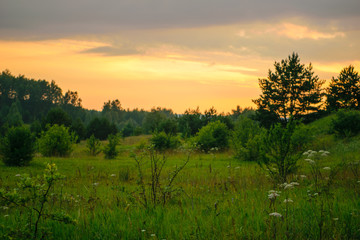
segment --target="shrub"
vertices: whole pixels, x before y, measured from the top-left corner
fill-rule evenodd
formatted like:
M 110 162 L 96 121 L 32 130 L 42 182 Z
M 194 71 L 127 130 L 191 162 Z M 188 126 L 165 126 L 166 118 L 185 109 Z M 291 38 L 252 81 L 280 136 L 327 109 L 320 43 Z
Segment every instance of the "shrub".
M 258 122 L 252 120 L 246 117 L 240 117 L 236 124 L 231 136 L 232 143 L 235 153 L 235 158 L 240 160 L 249 161 L 257 161 L 259 157 L 260 151 L 258 142 L 260 141 L 260 137 L 264 130 L 260 127 Z
M 355 110 L 341 110 L 336 113 L 335 117 L 332 121 L 331 124 L 331 128 L 334 133 L 339 136 L 345 138 L 345 137 L 349 137 L 357 135 L 360 131 L 360 112 Z
M 39 150 L 41 154 L 48 157 L 49 156 L 58 156 L 62 157 L 67 156 L 72 152 L 72 145 L 75 141 L 76 143 L 76 138 L 74 134 L 70 134 L 68 128 L 62 125 L 60 126 L 56 124 L 52 126 L 45 132 L 43 132 L 40 138 L 38 143 L 39 145 Z
M 32 160 L 34 152 L 34 143 L 32 135 L 29 129 L 23 126 L 15 127 L 10 128 L 6 135 L 2 140 L 0 148 L 0 154 L 1 152 L 3 162 L 7 165 L 12 166 L 21 166 L 26 165 Z
M 165 132 L 161 132 L 159 133 L 155 133 L 150 140 L 150 141 L 153 146 L 155 150 L 162 151 L 173 149 L 177 148 L 180 144 L 179 138 L 170 134 L 166 134 Z
M 118 146 L 119 140 L 119 139 L 117 135 L 110 134 L 108 137 L 108 143 L 105 147 L 103 151 L 106 159 L 113 159 L 118 155 L 118 151 L 116 149 L 117 144 Z
M 57 107 L 58 108 L 52 108 L 48 113 L 46 117 L 43 122 L 44 126 L 48 125 L 48 124 L 52 126 L 52 125 L 56 124 L 59 125 L 63 125 L 67 127 L 70 127 L 72 121 L 71 120 L 70 116 L 62 109 Z
M 219 121 L 214 121 L 216 122 L 211 122 L 205 126 L 200 129 L 195 138 L 198 145 L 200 149 L 206 151 L 204 152 L 209 152 L 209 150 L 213 148 L 217 148 L 220 150 L 222 150 L 228 147 L 228 143 L 229 133 L 227 126 L 223 123 Z
M 294 173 L 297 168 L 297 162 L 301 156 L 301 152 L 298 151 L 300 142 L 295 142 L 293 135 L 296 128 L 296 122 L 291 119 L 288 123 L 284 129 L 280 123 L 275 125 L 265 134 L 263 134 L 260 149 L 261 153 L 260 156 L 260 160 L 257 162 L 262 166 L 264 166 L 270 175 L 274 180 L 282 183 L 286 182 L 288 174 Z
M 100 148 L 101 146 L 100 140 L 94 137 L 96 136 L 92 135 L 91 136 L 87 141 L 87 144 L 86 144 L 88 151 L 90 155 L 95 156 L 101 152 Z
M 115 125 L 110 123 L 106 118 L 94 118 L 89 124 L 87 127 L 87 136 L 89 137 L 92 135 L 101 140 L 105 140 L 107 139 L 109 134 L 117 134 L 117 129 Z

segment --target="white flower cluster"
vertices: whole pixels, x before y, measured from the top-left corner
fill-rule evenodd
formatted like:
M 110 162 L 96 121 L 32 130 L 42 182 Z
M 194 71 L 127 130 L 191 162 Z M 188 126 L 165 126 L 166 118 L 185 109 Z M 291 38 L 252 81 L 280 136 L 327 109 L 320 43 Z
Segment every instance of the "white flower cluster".
M 276 218 L 280 218 L 283 216 L 281 214 L 277 212 L 272 212 L 274 213 L 270 213 L 269 216 L 278 217 Z
M 274 200 L 278 197 L 279 197 L 281 192 L 279 191 L 271 190 L 268 192 L 268 194 L 269 192 L 268 197 L 270 200 Z
M 293 182 L 289 183 L 286 183 L 280 184 L 280 187 L 284 188 L 285 190 L 288 189 L 293 189 L 294 187 L 299 185 L 299 183 L 297 182 Z

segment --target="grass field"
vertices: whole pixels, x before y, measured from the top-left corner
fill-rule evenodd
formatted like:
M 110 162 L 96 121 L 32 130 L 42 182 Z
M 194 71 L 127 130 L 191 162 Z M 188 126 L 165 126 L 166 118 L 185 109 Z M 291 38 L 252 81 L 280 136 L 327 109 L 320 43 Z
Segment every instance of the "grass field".
M 119 147 L 120 154 L 115 160 L 107 160 L 101 155 L 94 157 L 88 156 L 84 141 L 77 145 L 69 158 L 45 158 L 37 155 L 28 167 L 7 167 L 0 162 L 1 175 L 0 187 L 9 191 L 14 188 L 23 174 L 29 174 L 31 178 L 43 174 L 46 163 L 54 163 L 58 168 L 58 172 L 66 177 L 55 184 L 43 207 L 45 212 L 65 211 L 75 220 L 77 224 L 67 224 L 49 219 L 40 219 L 41 233 L 37 237 L 60 239 L 290 239 L 360 239 L 360 168 L 359 164 L 360 138 L 354 138 L 350 140 L 336 140 L 332 136 L 319 133 L 312 150 L 318 151 L 323 149 L 331 153 L 326 157 L 321 157 L 319 153 L 312 158 L 316 161 L 316 168 L 305 160 L 306 155 L 300 160 L 298 172 L 290 177 L 287 185 L 276 185 L 262 168 L 254 162 L 240 162 L 232 158 L 231 152 L 207 154 L 201 153 L 192 153 L 189 162 L 177 175 L 169 192 L 165 187 L 173 172 L 186 161 L 188 155 L 183 152 L 166 153 L 166 162 L 159 178 L 158 201 L 152 202 L 152 185 L 150 160 L 145 156 L 141 161 L 142 174 L 140 178 L 135 159 L 130 157 L 130 153 L 141 137 L 126 138 Z M 9 205 L 0 208 L 0 232 L 5 237 L 11 231 L 19 231 L 33 223 L 27 209 Z M 164 194 L 165 204 L 163 202 L 161 189 L 168 192 Z M 149 203 L 144 207 L 144 196 Z

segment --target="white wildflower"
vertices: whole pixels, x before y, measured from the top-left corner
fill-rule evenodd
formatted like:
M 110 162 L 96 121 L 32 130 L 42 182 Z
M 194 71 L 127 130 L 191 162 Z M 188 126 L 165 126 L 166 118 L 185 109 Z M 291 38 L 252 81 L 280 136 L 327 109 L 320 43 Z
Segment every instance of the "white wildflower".
M 4 209 L 2 210 L 7 210 L 9 208 L 6 206 L 1 207 Z
M 300 175 L 300 177 L 303 179 L 308 177 L 305 175 Z
M 319 154 L 320 153 L 326 152 L 323 150 L 319 150 Z
M 10 216 L 8 215 L 4 215 L 5 218 Z
M 289 183 L 292 184 L 294 186 L 299 186 L 299 183 L 297 182 L 293 182 Z
M 144 229 L 142 229 L 141 232 L 146 232 L 146 230 Z
M 272 212 L 274 213 L 270 213 L 269 216 L 271 216 L 280 218 L 283 216 L 281 214 L 277 212 Z
M 100 184 L 96 182 L 92 184 L 94 185 L 92 186 L 98 186 Z
M 331 170 L 331 168 L 329 167 L 325 167 L 322 169 L 327 170 Z
M 280 196 L 279 191 L 271 190 L 270 189 L 268 196 L 269 199 L 272 200 L 273 200 Z
M 315 161 L 311 159 L 306 159 L 304 160 L 310 164 L 315 164 Z
M 116 177 L 116 174 L 111 174 L 110 177 Z
M 334 221 L 338 221 L 338 218 L 333 218 Z
M 151 237 L 155 237 L 156 235 L 155 234 L 151 234 Z
M 293 200 L 289 198 L 287 199 L 286 200 L 285 198 L 284 203 L 293 203 Z

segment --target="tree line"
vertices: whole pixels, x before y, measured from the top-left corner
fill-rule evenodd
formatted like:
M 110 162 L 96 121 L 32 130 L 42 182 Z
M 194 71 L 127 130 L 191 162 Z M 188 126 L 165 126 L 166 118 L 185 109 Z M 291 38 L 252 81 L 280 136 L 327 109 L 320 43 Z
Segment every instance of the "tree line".
M 114 134 L 121 132 L 123 136 L 128 136 L 164 132 L 168 135 L 174 135 L 180 132 L 182 137 L 186 138 L 196 135 L 201 128 L 212 122 L 219 121 L 223 123 L 230 129 L 234 129 L 234 122 L 241 116 L 247 116 L 259 122 L 261 126 L 269 128 L 274 124 L 279 122 L 286 123 L 291 116 L 296 119 L 300 119 L 304 122 L 310 122 L 334 111 L 341 109 L 359 109 L 360 91 L 359 74 L 352 65 L 344 68 L 337 77 L 332 78 L 327 88 L 323 87 L 326 80 L 320 80 L 314 72 L 311 63 L 307 66 L 301 63 L 298 54 L 294 53 L 282 61 L 274 63 L 274 70 L 269 70 L 268 77 L 263 79 L 259 79 L 259 83 L 262 93 L 258 99 L 253 100 L 257 107 L 256 109 L 248 108 L 242 109 L 239 105 L 228 114 L 218 113 L 216 109 L 212 107 L 202 113 L 199 108 L 186 110 L 183 114 L 176 114 L 170 109 L 158 107 L 147 111 L 143 109 L 124 109 L 118 99 L 105 102 L 101 111 L 89 110 L 82 107 L 82 101 L 77 92 L 68 90 L 65 94 L 60 87 L 53 81 L 29 79 L 22 75 L 16 77 L 6 70 L 0 74 L 0 115 L 1 133 L 5 134 L 7 128 L 25 123 L 31 125 L 31 130 L 37 134 L 46 129 L 46 126 L 56 124 L 68 127 L 77 134 L 79 140 L 88 138 L 92 135 L 100 139 L 106 139 L 109 134 Z

